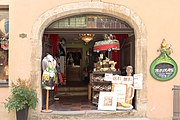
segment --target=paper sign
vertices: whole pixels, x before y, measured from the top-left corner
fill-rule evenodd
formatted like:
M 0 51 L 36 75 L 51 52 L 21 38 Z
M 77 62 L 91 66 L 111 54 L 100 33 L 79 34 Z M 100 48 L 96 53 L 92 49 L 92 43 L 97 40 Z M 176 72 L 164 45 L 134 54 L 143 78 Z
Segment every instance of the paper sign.
M 123 79 L 122 84 L 131 84 L 132 86 L 133 82 L 133 77 L 131 76 L 123 76 Z
M 142 84 L 143 78 L 143 74 L 134 74 L 134 89 L 142 89 Z
M 124 76 L 114 75 L 113 78 L 112 83 L 122 83 L 123 77 Z
M 114 74 L 112 83 L 126 84 L 131 84 L 132 86 L 133 82 L 133 77 L 131 76 L 123 76 L 115 75 Z
M 120 84 L 114 84 L 114 91 L 117 95 L 117 102 L 122 103 L 120 102 L 125 102 L 126 94 L 126 85 Z
M 105 73 L 105 77 L 104 80 L 107 81 L 112 81 L 113 79 L 113 74 L 111 73 Z

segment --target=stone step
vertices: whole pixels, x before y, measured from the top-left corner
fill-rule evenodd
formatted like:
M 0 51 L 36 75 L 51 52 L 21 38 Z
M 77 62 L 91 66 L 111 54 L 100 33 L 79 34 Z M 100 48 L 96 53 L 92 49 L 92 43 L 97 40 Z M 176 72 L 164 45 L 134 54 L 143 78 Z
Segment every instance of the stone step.
M 58 90 L 60 92 L 75 91 L 88 91 L 88 87 L 84 86 L 85 87 L 66 87 L 62 86 L 64 87 L 59 87 Z
M 88 92 L 86 91 L 75 91 L 67 92 L 69 91 L 66 91 L 62 92 L 58 92 L 56 95 L 56 97 L 65 96 L 77 96 L 88 95 Z
M 62 86 L 64 87 L 59 87 L 58 92 L 56 95 L 56 97 L 63 96 L 75 96 L 88 95 L 88 87 L 84 86 L 78 87 L 72 87 L 66 86 L 68 87 Z
M 128 118 L 98 118 L 98 120 L 149 120 L 151 119 L 145 118 L 130 118 L 126 117 Z M 65 117 L 64 119 L 61 117 L 61 120 L 68 120 L 72 120 L 73 116 L 72 118 L 67 118 Z M 81 118 L 83 119 L 77 119 L 79 120 L 97 120 L 95 119 Z M 60 120 L 60 119 L 51 119 L 53 118 L 48 119 L 44 118 L 46 119 L 39 119 L 42 120 Z M 78 118 L 76 118 L 75 116 L 74 120 Z
M 32 116 L 32 120 L 149 120 L 148 118 L 140 116 L 138 117 L 137 111 L 134 110 L 129 113 L 129 111 L 104 111 L 92 110 L 88 110 L 86 111 L 53 111 L 53 112 L 48 114 L 44 113 L 38 114 L 40 115 L 35 115 L 35 114 Z

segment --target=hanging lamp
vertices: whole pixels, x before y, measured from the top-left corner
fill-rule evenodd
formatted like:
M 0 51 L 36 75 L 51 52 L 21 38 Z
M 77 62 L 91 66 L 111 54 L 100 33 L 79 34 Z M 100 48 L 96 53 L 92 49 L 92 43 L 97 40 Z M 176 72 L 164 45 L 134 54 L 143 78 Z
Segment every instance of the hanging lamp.
M 87 43 L 91 41 L 92 39 L 93 41 L 93 39 L 95 35 L 96 34 L 80 34 L 81 39 L 85 42 Z

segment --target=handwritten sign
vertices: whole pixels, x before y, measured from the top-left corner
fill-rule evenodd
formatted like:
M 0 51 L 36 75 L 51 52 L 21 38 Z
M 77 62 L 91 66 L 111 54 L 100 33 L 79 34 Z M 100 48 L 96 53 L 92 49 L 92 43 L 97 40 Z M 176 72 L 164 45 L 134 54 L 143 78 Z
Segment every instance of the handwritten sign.
M 122 84 L 133 84 L 133 76 L 123 76 L 123 80 Z
M 112 83 L 122 83 L 123 77 L 123 76 L 118 75 L 114 75 L 112 81 Z
M 134 74 L 133 78 L 134 76 L 134 89 L 142 89 L 143 79 L 143 74 Z
M 114 91 L 117 95 L 117 101 L 118 103 L 125 102 L 126 94 L 126 85 L 120 84 L 114 84 L 114 89 L 113 93 Z
M 133 77 L 131 76 L 124 76 L 114 75 L 112 81 L 112 83 L 116 83 L 125 84 L 133 84 Z

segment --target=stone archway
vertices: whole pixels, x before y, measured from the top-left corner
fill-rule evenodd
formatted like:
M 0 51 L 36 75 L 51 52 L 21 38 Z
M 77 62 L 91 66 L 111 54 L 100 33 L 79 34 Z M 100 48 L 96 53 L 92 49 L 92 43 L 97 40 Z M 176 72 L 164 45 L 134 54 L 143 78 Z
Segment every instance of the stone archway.
M 138 90 L 136 93 L 136 108 L 141 116 L 145 116 L 146 112 L 147 100 L 147 51 L 147 35 L 145 27 L 140 17 L 134 12 L 130 9 L 124 6 L 110 3 L 98 2 L 80 2 L 76 3 L 72 3 L 59 6 L 49 10 L 42 14 L 35 22 L 32 28 L 30 41 L 31 40 L 33 50 L 31 56 L 31 62 L 32 66 L 31 71 L 31 76 L 32 80 L 35 80 L 35 85 L 37 86 L 41 86 L 41 67 L 42 45 L 42 36 L 44 31 L 47 26 L 58 19 L 74 15 L 89 13 L 102 13 L 102 14 L 111 16 L 126 21 L 135 31 L 135 45 L 136 49 L 135 54 L 135 66 L 136 70 L 135 73 L 143 73 L 143 90 Z M 40 94 L 38 94 L 40 99 L 38 108 L 41 109 L 40 105 L 41 107 L 42 99 L 41 92 L 37 92 Z M 38 87 L 37 91 L 41 91 L 41 87 Z

